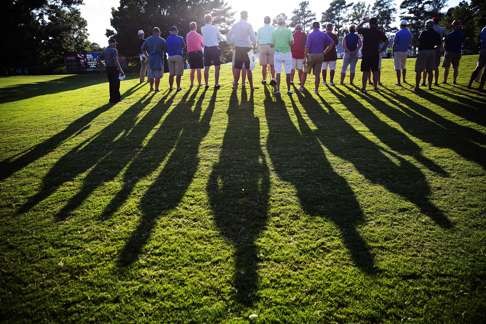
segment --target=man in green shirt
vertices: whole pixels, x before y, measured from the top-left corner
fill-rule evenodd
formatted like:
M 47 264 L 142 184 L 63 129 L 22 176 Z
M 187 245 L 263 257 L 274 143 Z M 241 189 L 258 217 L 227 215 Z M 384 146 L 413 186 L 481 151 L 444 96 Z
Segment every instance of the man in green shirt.
M 280 16 L 277 21 L 278 27 L 274 31 L 272 35 L 272 43 L 275 51 L 274 60 L 274 66 L 276 74 L 276 79 L 275 94 L 279 94 L 281 75 L 282 65 L 283 63 L 285 70 L 286 76 L 287 90 L 288 94 L 292 94 L 291 88 L 290 77 L 292 66 L 291 47 L 293 43 L 293 38 L 291 30 L 285 25 L 285 19 Z

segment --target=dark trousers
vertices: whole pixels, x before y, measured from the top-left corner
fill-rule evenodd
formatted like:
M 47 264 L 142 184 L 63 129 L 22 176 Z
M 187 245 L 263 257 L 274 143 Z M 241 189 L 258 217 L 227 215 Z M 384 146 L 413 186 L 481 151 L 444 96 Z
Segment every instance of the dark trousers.
M 117 68 L 115 67 L 106 67 L 106 70 L 109 83 L 110 100 L 108 100 L 112 103 L 115 103 L 119 101 L 120 101 L 121 96 L 119 91 L 120 87 L 119 73 Z

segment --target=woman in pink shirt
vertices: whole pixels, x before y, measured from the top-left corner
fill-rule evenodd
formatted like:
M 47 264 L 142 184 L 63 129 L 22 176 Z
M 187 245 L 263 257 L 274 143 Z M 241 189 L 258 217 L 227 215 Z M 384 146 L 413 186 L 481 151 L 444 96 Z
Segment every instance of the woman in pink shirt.
M 191 71 L 190 74 L 190 86 L 193 86 L 195 70 L 197 74 L 198 85 L 201 86 L 201 70 L 204 66 L 203 65 L 203 50 L 202 52 L 203 44 L 203 39 L 202 35 L 197 32 L 197 22 L 190 22 L 190 32 L 186 36 L 186 40 L 188 56 L 189 63 Z

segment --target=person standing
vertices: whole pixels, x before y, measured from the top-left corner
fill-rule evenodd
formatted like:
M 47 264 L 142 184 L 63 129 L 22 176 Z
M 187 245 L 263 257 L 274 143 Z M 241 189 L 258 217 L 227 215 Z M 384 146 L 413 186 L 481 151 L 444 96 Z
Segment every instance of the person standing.
M 109 45 L 103 52 L 103 56 L 105 63 L 106 70 L 109 83 L 109 91 L 110 97 L 109 102 L 113 104 L 119 102 L 121 99 L 120 90 L 120 81 L 119 76 L 124 74 L 123 70 L 120 64 L 119 59 L 117 47 L 117 43 L 114 37 L 109 38 Z
M 332 39 L 334 43 L 333 48 L 326 52 L 322 66 L 322 74 L 323 84 L 326 85 L 327 70 L 329 67 L 330 73 L 330 85 L 334 87 L 334 79 L 337 57 L 337 52 L 336 48 L 338 44 L 338 36 L 333 33 L 333 24 L 329 23 L 326 26 L 326 34 Z
M 266 84 L 267 74 L 268 69 L 270 69 L 271 77 L 270 85 L 274 85 L 275 83 L 274 54 L 274 50 L 272 46 L 272 36 L 274 29 L 271 23 L 271 18 L 268 16 L 264 16 L 264 26 L 260 28 L 257 32 L 257 40 L 259 52 L 259 58 L 260 64 L 262 68 L 262 84 Z
M 292 60 L 292 67 L 290 79 L 291 85 L 293 83 L 295 72 L 297 69 L 299 80 L 300 86 L 302 86 L 304 81 L 304 67 L 305 51 L 306 39 L 307 37 L 300 24 L 297 24 L 293 33 L 293 44 L 291 48 Z
M 373 73 L 373 79 L 374 89 L 378 90 L 378 76 L 379 56 L 381 51 L 380 44 L 387 44 L 388 40 L 385 34 L 378 29 L 377 18 L 371 18 L 370 20 L 366 19 L 358 25 L 357 30 L 363 37 L 362 57 L 361 66 L 361 71 L 363 72 L 362 83 L 362 92 L 366 94 L 366 86 L 371 73 Z M 364 29 L 363 25 L 367 22 L 369 23 L 369 27 Z
M 455 19 L 452 23 L 453 31 L 446 35 L 444 41 L 444 47 L 445 53 L 443 65 L 444 71 L 444 78 L 443 83 L 446 84 L 448 79 L 449 71 L 451 64 L 453 68 L 453 84 L 457 84 L 457 79 L 459 72 L 459 64 L 461 57 L 462 52 L 462 48 L 464 41 L 465 36 L 462 27 L 461 22 Z
M 305 50 L 306 64 L 306 73 L 304 76 L 304 81 L 300 89 L 302 91 L 304 90 L 304 86 L 306 79 L 307 74 L 313 72 L 315 77 L 314 90 L 315 93 L 318 93 L 320 82 L 321 67 L 325 54 L 335 46 L 333 40 L 325 33 L 320 30 L 320 26 L 319 22 L 314 22 L 312 25 L 312 32 L 308 36 L 306 42 Z
M 356 66 L 359 56 L 359 52 L 362 46 L 362 42 L 360 38 L 356 33 L 356 26 L 352 24 L 349 28 L 349 33 L 344 37 L 343 42 L 344 53 L 342 70 L 341 71 L 341 85 L 344 83 L 346 72 L 348 65 L 350 68 L 350 84 L 352 85 L 354 84 L 355 70 Z
M 435 85 L 438 86 L 439 73 L 439 69 L 441 61 L 441 58 L 444 52 L 443 41 L 446 32 L 445 28 L 441 27 L 439 23 L 440 18 L 436 16 L 432 18 L 433 28 L 434 31 L 439 34 L 441 40 L 440 44 L 436 49 L 436 57 L 435 64 L 433 72 Z M 425 81 L 425 76 L 423 81 L 424 83 Z
M 197 32 L 197 22 L 191 22 L 189 26 L 190 32 L 187 33 L 186 38 L 187 49 L 189 65 L 191 70 L 190 73 L 190 87 L 193 87 L 195 74 L 197 73 L 198 86 L 201 86 L 201 78 L 202 80 L 201 70 L 204 66 L 203 61 L 203 36 Z
M 150 87 L 150 91 L 153 91 L 155 85 L 155 91 L 158 92 L 159 90 L 160 79 L 162 78 L 164 69 L 164 59 L 166 48 L 166 43 L 165 39 L 160 36 L 160 30 L 158 27 L 154 27 L 152 31 L 152 35 L 146 39 L 142 46 L 142 49 L 148 58 L 148 75 Z
M 145 40 L 145 34 L 144 32 L 141 28 L 137 33 L 139 41 L 139 52 L 140 68 L 139 75 L 140 79 L 140 83 L 142 83 L 145 81 L 145 77 L 147 74 L 147 57 L 143 51 L 142 49 L 142 45 Z
M 184 69 L 184 61 L 183 54 L 184 56 L 185 43 L 183 37 L 178 35 L 178 30 L 176 26 L 172 26 L 169 31 L 169 35 L 167 38 L 167 48 L 169 71 L 169 90 L 173 90 L 173 86 L 174 76 L 176 80 L 177 90 L 178 91 L 182 90 L 181 85 L 181 80 Z
M 287 93 L 292 94 L 291 88 L 290 77 L 290 73 L 292 68 L 292 64 L 291 47 L 293 43 L 293 39 L 291 30 L 286 26 L 284 17 L 279 16 L 277 20 L 277 27 L 273 33 L 272 38 L 272 43 L 274 47 L 275 51 L 275 59 L 274 63 L 276 74 L 276 83 L 274 93 L 279 96 L 280 92 L 281 74 L 283 64 L 286 74 Z
M 395 35 L 393 45 L 393 51 L 394 65 L 396 73 L 397 79 L 397 85 L 400 86 L 401 84 L 401 80 L 403 80 L 403 83 L 406 83 L 406 62 L 408 55 L 408 50 L 410 49 L 412 42 L 412 35 L 408 27 L 408 22 L 403 19 L 400 23 L 400 29 Z
M 419 89 L 420 81 L 422 73 L 426 71 L 428 82 L 428 88 L 432 90 L 433 74 L 437 58 L 436 54 L 437 52 L 437 48 L 441 46 L 441 38 L 439 34 L 433 30 L 433 20 L 426 21 L 426 30 L 421 32 L 418 38 L 418 55 L 416 61 L 415 69 L 416 75 L 416 81 L 415 90 L 418 91 Z
M 238 84 L 241 72 L 248 77 L 248 81 L 250 85 L 250 89 L 254 90 L 252 72 L 250 68 L 250 59 L 248 54 L 256 44 L 256 40 L 255 33 L 251 25 L 247 22 L 248 16 L 247 10 L 240 13 L 240 21 L 234 24 L 229 32 L 228 39 L 235 46 L 234 51 L 235 57 L 233 78 L 234 77 L 233 87 L 236 88 Z
M 468 84 L 468 88 L 471 89 L 472 87 L 472 83 L 481 72 L 484 67 L 486 67 L 486 26 L 484 26 L 481 31 L 480 34 L 480 51 L 479 58 L 477 64 L 477 65 L 471 76 L 470 80 Z M 479 89 L 484 91 L 484 89 L 486 81 L 486 69 L 482 74 L 480 81 L 480 84 Z
M 203 37 L 204 49 L 204 73 L 205 87 L 208 88 L 209 86 L 209 69 L 213 64 L 215 68 L 215 90 L 220 88 L 219 82 L 220 68 L 220 57 L 221 53 L 219 43 L 224 40 L 217 26 L 213 26 L 213 19 L 211 15 L 207 14 L 204 19 L 206 24 L 201 28 L 201 32 Z

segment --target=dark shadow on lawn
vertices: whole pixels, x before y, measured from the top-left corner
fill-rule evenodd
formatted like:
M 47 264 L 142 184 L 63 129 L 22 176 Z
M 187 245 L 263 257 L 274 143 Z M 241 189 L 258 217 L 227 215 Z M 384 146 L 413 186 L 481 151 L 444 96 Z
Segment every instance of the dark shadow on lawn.
M 74 148 L 59 159 L 44 177 L 42 183 L 40 191 L 29 199 L 18 211 L 18 213 L 23 213 L 28 211 L 33 207 L 48 197 L 66 182 L 71 181 L 94 166 L 112 151 L 114 147 L 125 141 L 125 138 L 135 124 L 139 114 L 150 101 L 154 94 L 147 93 L 131 106 L 122 113 L 119 117 L 97 134 L 90 139 L 85 141 Z
M 21 100 L 43 95 L 57 93 L 65 91 L 74 90 L 100 83 L 107 82 L 105 74 L 84 74 L 80 75 L 68 75 L 54 80 L 35 82 L 26 84 L 14 85 L 8 87 L 0 88 L 0 104 L 10 102 Z
M 186 101 L 188 92 L 177 106 L 171 111 L 162 124 L 127 171 L 123 188 L 105 210 L 103 217 L 109 217 L 126 199 L 132 190 L 135 183 L 155 170 L 166 157 L 170 154 L 166 164 L 142 197 L 140 203 L 142 214 L 140 221 L 121 251 L 118 260 L 118 267 L 123 268 L 129 266 L 138 259 L 143 248 L 148 241 L 156 224 L 157 219 L 177 207 L 191 183 L 199 165 L 199 159 L 198 155 L 201 142 L 208 133 L 216 102 L 217 90 L 214 91 L 208 106 L 203 114 L 202 105 L 206 89 L 198 99 L 193 108 L 193 103 L 198 91 L 193 92 L 190 99 Z
M 142 117 L 140 121 L 112 145 L 110 149 L 89 172 L 83 181 L 83 185 L 80 191 L 74 196 L 69 201 L 64 207 L 56 216 L 56 220 L 64 220 L 74 210 L 97 188 L 105 183 L 113 180 L 134 158 L 142 148 L 143 142 L 153 128 L 157 125 L 172 103 L 176 94 L 175 91 L 167 101 L 161 101 Z M 138 165 L 139 169 L 142 166 Z
M 279 177 L 295 186 L 300 203 L 304 211 L 311 216 L 325 217 L 334 223 L 341 232 L 343 241 L 350 254 L 354 264 L 366 273 L 371 274 L 378 272 L 374 264 L 374 259 L 369 247 L 357 230 L 356 226 L 364 220 L 363 213 L 354 193 L 345 179 L 336 173 L 328 160 L 317 138 L 304 119 L 294 99 L 290 97 L 292 108 L 297 118 L 298 128 L 292 121 L 284 103 L 279 97 L 275 102 L 272 98 L 266 86 L 264 103 L 266 118 L 269 129 L 267 148 L 274 167 Z
M 415 102 L 409 98 L 398 94 L 390 90 L 385 89 L 378 94 L 388 100 L 399 109 L 392 107 L 377 96 L 365 96 L 364 99 L 368 100 L 381 112 L 402 126 L 410 134 L 426 142 L 438 147 L 448 148 L 454 151 L 465 159 L 477 163 L 484 168 L 486 165 L 486 150 L 481 146 L 476 143 L 483 144 L 486 142 L 485 135 L 473 129 L 455 123 L 446 119 L 427 108 Z
M 256 302 L 258 285 L 258 249 L 256 245 L 257 238 L 266 227 L 268 215 L 269 184 L 269 170 L 260 145 L 260 127 L 259 120 L 254 115 L 253 93 L 248 97 L 244 89 L 241 95 L 241 102 L 239 103 L 236 91 L 233 91 L 230 97 L 228 111 L 228 122 L 218 163 L 214 165 L 208 182 L 207 189 L 216 224 L 224 238 L 230 242 L 235 248 L 235 261 L 234 286 L 237 302 L 249 306 Z
M 81 133 L 88 128 L 90 123 L 101 114 L 113 106 L 114 105 L 109 103 L 99 107 L 76 119 L 63 130 L 42 142 L 21 153 L 0 162 L 0 181 L 4 180 L 11 176 L 11 175 L 53 151 L 60 145 L 68 139 Z M 129 96 L 141 87 L 137 84 L 126 91 L 122 96 L 122 98 Z
M 298 93 L 298 98 L 308 115 L 318 128 L 315 132 L 323 145 L 329 149 L 333 154 L 353 164 L 356 169 L 367 179 L 373 183 L 381 185 L 392 193 L 397 194 L 415 204 L 422 212 L 433 220 L 440 226 L 446 228 L 452 227 L 450 220 L 434 204 L 429 201 L 430 188 L 425 177 L 418 168 L 398 155 L 393 155 L 398 161 L 398 165 L 384 154 L 385 150 L 369 140 L 351 126 L 319 95 L 320 101 L 327 111 L 323 110 L 317 101 L 306 91 L 304 96 Z
M 440 88 L 434 90 L 434 92 L 428 91 L 422 91 L 415 93 L 420 97 L 432 103 L 449 112 L 467 120 L 478 124 L 482 126 L 486 126 L 486 111 L 485 113 L 486 99 L 481 101 L 478 96 L 478 100 L 468 99 L 454 94 L 450 92 L 441 91 Z M 434 93 L 436 91 L 451 98 L 460 102 L 448 100 Z
M 417 161 L 432 171 L 444 176 L 448 176 L 447 172 L 433 161 L 423 156 L 421 147 L 414 142 L 403 133 L 382 120 L 366 107 L 358 100 L 354 96 L 349 94 L 353 89 L 347 86 L 345 87 L 350 91 L 346 92 L 336 87 L 329 87 L 329 91 L 339 99 L 343 105 L 377 137 L 386 145 L 399 154 L 413 157 Z

